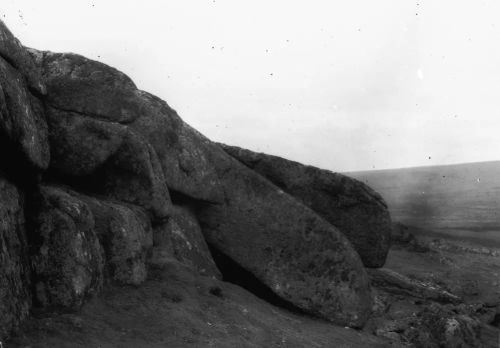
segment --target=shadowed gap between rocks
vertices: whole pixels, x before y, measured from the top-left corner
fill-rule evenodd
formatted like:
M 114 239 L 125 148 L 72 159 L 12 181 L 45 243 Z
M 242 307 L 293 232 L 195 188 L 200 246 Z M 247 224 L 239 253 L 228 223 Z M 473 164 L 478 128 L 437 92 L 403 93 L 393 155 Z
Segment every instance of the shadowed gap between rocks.
M 267 286 L 263 283 L 255 276 L 219 250 L 209 243 L 207 243 L 212 257 L 217 267 L 221 273 L 224 281 L 237 285 L 245 289 L 261 299 L 273 305 L 287 310 L 297 314 L 312 316 L 292 303 L 283 299 L 277 295 Z M 208 205 L 215 203 L 194 199 L 180 192 L 173 190 L 169 190 L 171 200 L 174 205 L 187 206 L 191 208 L 194 212 L 198 212 Z
M 28 190 L 32 189 L 36 184 L 38 179 L 37 176 L 38 172 L 34 172 L 34 168 L 29 166 L 24 158 L 22 153 L 8 137 L 5 133 L 0 130 L 0 157 L 5 165 L 2 168 L 0 174 L 10 180 L 20 188 L 25 188 Z
M 293 313 L 312 316 L 290 302 L 283 299 L 277 295 L 267 286 L 251 273 L 239 265 L 229 257 L 215 248 L 213 245 L 208 244 L 212 256 L 223 277 L 223 281 L 229 282 L 239 286 L 245 289 L 261 299 L 273 305 L 287 310 Z
M 493 319 L 489 324 L 494 327 L 500 328 L 500 314 L 496 314 Z
M 206 206 L 212 204 L 216 204 L 218 203 L 206 200 L 199 199 L 195 199 L 179 191 L 169 188 L 169 192 L 171 201 L 174 205 L 187 206 L 191 207 L 194 211 L 198 211 L 202 209 Z

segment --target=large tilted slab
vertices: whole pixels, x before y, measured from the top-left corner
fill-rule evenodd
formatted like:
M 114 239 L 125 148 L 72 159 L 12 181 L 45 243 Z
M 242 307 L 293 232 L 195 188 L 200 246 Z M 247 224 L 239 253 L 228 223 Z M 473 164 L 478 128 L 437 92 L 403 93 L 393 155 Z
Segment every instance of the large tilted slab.
M 382 267 L 385 262 L 390 245 L 390 237 L 392 226 L 390 215 L 386 204 L 381 196 L 365 184 L 348 176 L 270 155 L 259 153 L 233 146 L 221 145 L 226 152 L 282 189 L 302 202 L 339 229 L 350 240 L 366 267 Z
M 234 159 L 226 156 L 221 149 L 214 150 L 214 161 L 217 165 L 225 198 L 224 203 L 208 205 L 201 209 L 199 217 L 207 240 L 210 244 L 253 274 L 279 296 L 307 312 L 343 325 L 358 327 L 363 325 L 369 315 L 371 302 L 369 282 L 360 258 L 347 239 L 340 231 L 328 223 L 307 207 Z

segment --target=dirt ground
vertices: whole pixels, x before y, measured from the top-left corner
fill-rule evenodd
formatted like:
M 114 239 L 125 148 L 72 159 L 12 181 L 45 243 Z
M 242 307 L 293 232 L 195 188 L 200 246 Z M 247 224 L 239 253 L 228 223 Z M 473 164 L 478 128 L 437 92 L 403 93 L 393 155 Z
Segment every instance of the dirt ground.
M 302 347 L 306 348 L 323 347 L 355 348 L 360 347 L 401 347 L 405 345 L 375 335 L 369 330 L 359 331 L 334 325 L 330 323 L 274 306 L 233 284 L 197 275 L 178 263 L 170 263 L 165 268 L 153 270 L 148 281 L 139 287 L 108 285 L 103 293 L 87 302 L 80 313 L 36 314 L 12 340 L 3 344 L 3 348 L 18 347 L 173 347 L 239 347 Z M 389 254 L 385 268 L 395 271 L 410 278 L 430 284 L 435 284 L 460 297 L 465 304 L 481 305 L 485 324 L 481 333 L 481 343 L 483 347 L 499 348 L 500 344 L 500 333 L 498 329 L 500 314 L 500 250 L 420 235 L 417 246 L 394 245 Z
M 101 347 L 222 347 L 232 348 L 255 347 L 302 347 L 306 348 L 323 347 L 386 347 L 391 345 L 386 341 L 363 332 L 333 325 L 327 322 L 295 314 L 267 303 L 241 288 L 229 283 L 195 275 L 181 266 L 173 264 L 167 268 L 155 271 L 147 282 L 138 287 L 109 286 L 102 295 L 89 301 L 78 314 L 40 315 L 28 322 L 21 333 L 5 344 L 3 348 L 18 347 Z

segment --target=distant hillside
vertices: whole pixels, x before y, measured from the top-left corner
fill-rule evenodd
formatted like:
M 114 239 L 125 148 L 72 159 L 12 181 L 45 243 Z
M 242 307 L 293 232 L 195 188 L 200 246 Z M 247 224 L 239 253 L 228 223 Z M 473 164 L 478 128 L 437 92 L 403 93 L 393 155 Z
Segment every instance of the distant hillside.
M 454 165 L 371 171 L 345 173 L 350 176 L 365 182 L 381 194 L 388 203 L 393 220 L 406 224 L 450 235 L 456 237 L 463 237 L 500 242 L 500 161 Z

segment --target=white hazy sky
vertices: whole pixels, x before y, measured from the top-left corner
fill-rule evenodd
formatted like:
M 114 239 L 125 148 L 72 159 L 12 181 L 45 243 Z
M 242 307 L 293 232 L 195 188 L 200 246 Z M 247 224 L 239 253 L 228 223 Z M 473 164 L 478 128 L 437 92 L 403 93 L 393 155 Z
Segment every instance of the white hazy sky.
M 490 160 L 500 160 L 500 2 L 496 0 L 425 0 L 421 1 L 381 0 L 321 1 L 263 0 L 91 1 L 44 1 L 2 0 L 0 15 L 17 37 L 27 46 L 47 50 L 78 53 L 114 66 L 131 76 L 140 88 L 158 95 L 176 109 L 184 120 L 212 139 L 282 156 L 337 171 L 363 170 Z

